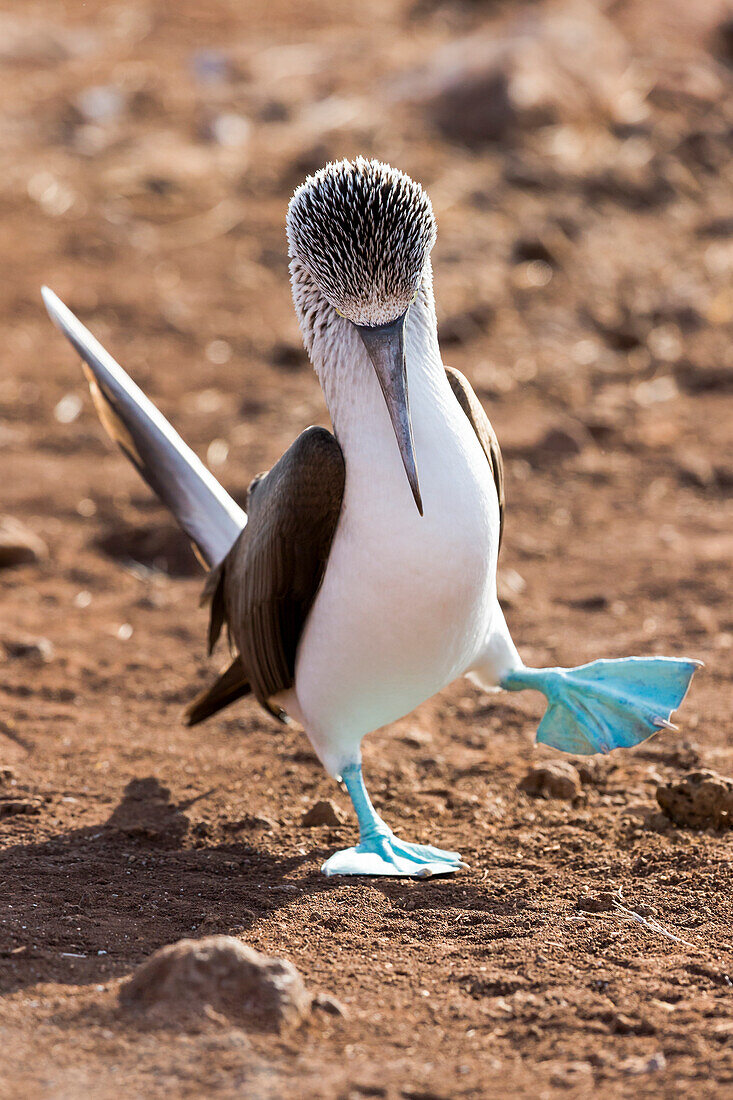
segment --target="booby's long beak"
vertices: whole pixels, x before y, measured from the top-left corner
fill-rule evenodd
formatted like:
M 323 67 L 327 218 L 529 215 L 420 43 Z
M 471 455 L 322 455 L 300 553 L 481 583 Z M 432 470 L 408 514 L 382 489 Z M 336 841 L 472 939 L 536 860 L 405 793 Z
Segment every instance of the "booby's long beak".
M 355 325 L 370 357 L 383 393 L 409 484 L 419 512 L 423 516 L 423 509 L 414 450 L 414 443 L 409 408 L 404 341 L 405 312 L 393 322 L 377 326 Z

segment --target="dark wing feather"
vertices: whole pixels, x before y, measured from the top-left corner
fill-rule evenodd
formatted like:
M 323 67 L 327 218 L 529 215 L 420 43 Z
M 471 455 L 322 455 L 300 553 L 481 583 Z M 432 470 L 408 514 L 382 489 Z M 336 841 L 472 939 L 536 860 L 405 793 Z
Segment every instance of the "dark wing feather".
M 227 558 L 226 558 L 209 572 L 200 601 L 201 605 L 210 604 L 210 617 L 207 641 L 207 649 L 209 657 L 213 653 L 220 636 L 222 628 L 226 620 L 226 612 L 224 590 L 224 577 Z
M 198 724 L 240 698 L 250 693 L 251 687 L 241 663 L 241 659 L 237 656 L 210 687 L 200 694 L 184 711 L 184 720 L 189 727 Z
M 497 438 L 490 422 L 482 406 L 465 376 L 455 368 L 445 367 L 446 374 L 454 394 L 470 422 L 485 453 L 493 474 L 498 496 L 500 516 L 500 528 L 499 547 L 503 534 L 504 524 L 505 502 L 503 460 Z
M 207 585 L 212 604 L 211 638 L 215 641 L 225 618 L 241 662 L 242 673 L 260 703 L 274 714 L 270 700 L 294 683 L 296 651 L 304 625 L 321 583 L 341 509 L 345 478 L 343 453 L 333 434 L 322 428 L 312 427 L 303 432 L 268 474 L 259 476 L 248 498 L 249 522 L 222 565 L 220 575 Z

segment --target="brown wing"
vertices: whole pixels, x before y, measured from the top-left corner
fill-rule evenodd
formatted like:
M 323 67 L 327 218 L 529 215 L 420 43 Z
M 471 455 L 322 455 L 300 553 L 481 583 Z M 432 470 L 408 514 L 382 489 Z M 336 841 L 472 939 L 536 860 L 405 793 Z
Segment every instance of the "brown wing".
M 500 515 L 500 528 L 499 547 L 503 536 L 505 503 L 503 461 L 498 441 L 491 424 L 482 406 L 465 376 L 455 368 L 445 367 L 446 374 L 454 394 L 470 422 L 485 453 L 493 474 L 498 496 Z
M 321 584 L 341 509 L 345 478 L 343 453 L 333 434 L 322 428 L 312 427 L 303 432 L 273 468 L 252 483 L 248 500 L 248 524 L 218 570 L 208 578 L 205 595 L 211 599 L 212 610 L 209 640 L 212 647 L 226 621 L 230 639 L 238 652 L 237 684 L 232 684 L 233 668 L 225 673 L 225 689 L 216 698 L 237 697 L 251 688 L 260 703 L 272 713 L 271 697 L 293 686 L 296 652 L 305 621 Z
M 184 719 L 187 725 L 193 726 L 203 721 L 232 703 L 250 693 L 251 686 L 241 663 L 240 657 L 236 656 L 212 685 L 198 696 L 187 707 L 184 713 Z

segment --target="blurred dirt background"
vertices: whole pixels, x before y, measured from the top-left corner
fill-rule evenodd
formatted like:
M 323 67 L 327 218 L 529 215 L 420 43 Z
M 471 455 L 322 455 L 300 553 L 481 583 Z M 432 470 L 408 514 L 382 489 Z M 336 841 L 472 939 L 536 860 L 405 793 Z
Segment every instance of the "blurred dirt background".
M 368 4 L 274 0 L 29 0 L 0 3 L 1 513 L 26 529 L 32 561 L 0 571 L 0 1095 L 9 1097 L 210 1096 L 363 1098 L 726 1096 L 733 1095 L 733 952 L 730 812 L 680 827 L 659 811 L 656 790 L 703 769 L 733 775 L 732 679 L 733 421 L 733 9 L 717 0 L 496 0 L 373 0 Z M 539 710 L 532 697 L 486 698 L 462 682 L 365 744 L 365 768 L 376 804 L 399 832 L 463 851 L 472 869 L 460 878 L 423 883 L 326 881 L 317 870 L 326 854 L 354 840 L 354 821 L 307 828 L 300 820 L 319 798 L 348 809 L 299 733 L 279 728 L 249 702 L 195 730 L 181 728 L 180 709 L 207 680 L 199 570 L 184 540 L 98 426 L 76 359 L 43 313 L 38 288 L 46 282 L 87 322 L 240 500 L 252 475 L 272 462 L 308 422 L 328 422 L 319 389 L 302 351 L 289 295 L 283 216 L 293 187 L 327 160 L 360 152 L 390 161 L 426 184 L 440 224 L 434 262 L 443 354 L 470 377 L 496 426 L 506 457 L 509 505 L 500 584 L 512 630 L 528 663 L 570 663 L 637 652 L 696 656 L 706 661 L 679 716 L 680 728 L 631 752 L 519 785 L 533 766 L 559 760 L 532 745 Z M 133 1021 L 116 1007 L 117 982 L 162 944 L 223 932 L 296 965 L 310 989 L 339 997 L 347 1015 L 322 1014 L 291 1034 L 252 1034 L 215 1013 L 198 1029 Z

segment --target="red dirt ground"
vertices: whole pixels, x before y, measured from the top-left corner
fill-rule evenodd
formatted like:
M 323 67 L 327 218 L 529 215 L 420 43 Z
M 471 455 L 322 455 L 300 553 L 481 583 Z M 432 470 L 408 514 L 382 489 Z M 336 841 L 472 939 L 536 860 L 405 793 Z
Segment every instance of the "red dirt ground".
M 3 326 L 0 444 L 6 474 L 0 507 L 46 540 L 49 559 L 0 573 L 0 644 L 47 637 L 54 651 L 0 662 L 0 1017 L 2 1097 L 198 1096 L 396 1098 L 733 1095 L 733 975 L 731 833 L 679 829 L 655 815 L 655 787 L 701 766 L 732 775 L 733 291 L 730 39 L 718 29 L 726 5 L 622 0 L 608 4 L 413 0 L 346 3 L 42 0 L 0 5 L 0 314 Z M 534 799 L 516 789 L 528 766 L 551 755 L 532 746 L 539 710 L 532 697 L 488 698 L 461 682 L 365 744 L 365 768 L 377 807 L 402 834 L 462 850 L 472 869 L 459 878 L 427 882 L 327 881 L 317 869 L 327 853 L 354 840 L 354 826 L 302 828 L 302 813 L 320 797 L 348 804 L 324 774 L 302 733 L 280 729 L 248 701 L 194 731 L 180 726 L 179 711 L 208 678 L 198 569 L 184 541 L 98 425 L 75 357 L 49 323 L 39 301 L 39 284 L 49 283 L 104 341 L 192 443 L 238 496 L 308 422 L 328 422 L 319 389 L 301 351 L 289 295 L 283 221 L 291 188 L 328 157 L 374 153 L 418 177 L 431 192 L 440 228 L 434 261 L 445 360 L 469 374 L 505 447 L 509 504 L 503 561 L 509 623 L 528 663 L 570 663 L 631 653 L 691 654 L 706 661 L 679 716 L 680 728 L 628 754 L 591 762 L 576 803 Z M 349 1011 L 281 1037 L 250 1036 L 218 1020 L 197 1033 L 127 1021 L 116 1009 L 116 984 L 155 949 L 183 937 L 222 932 L 297 964 L 310 988 L 335 994 Z M 455 111 L 445 136 L 432 95 L 440 51 L 452 44 L 460 68 L 466 40 L 501 44 L 515 99 L 487 143 L 465 133 L 470 110 Z M 671 940 L 614 910 L 611 895 L 677 938 Z M 463 101 L 482 114 L 494 101 L 467 88 Z

